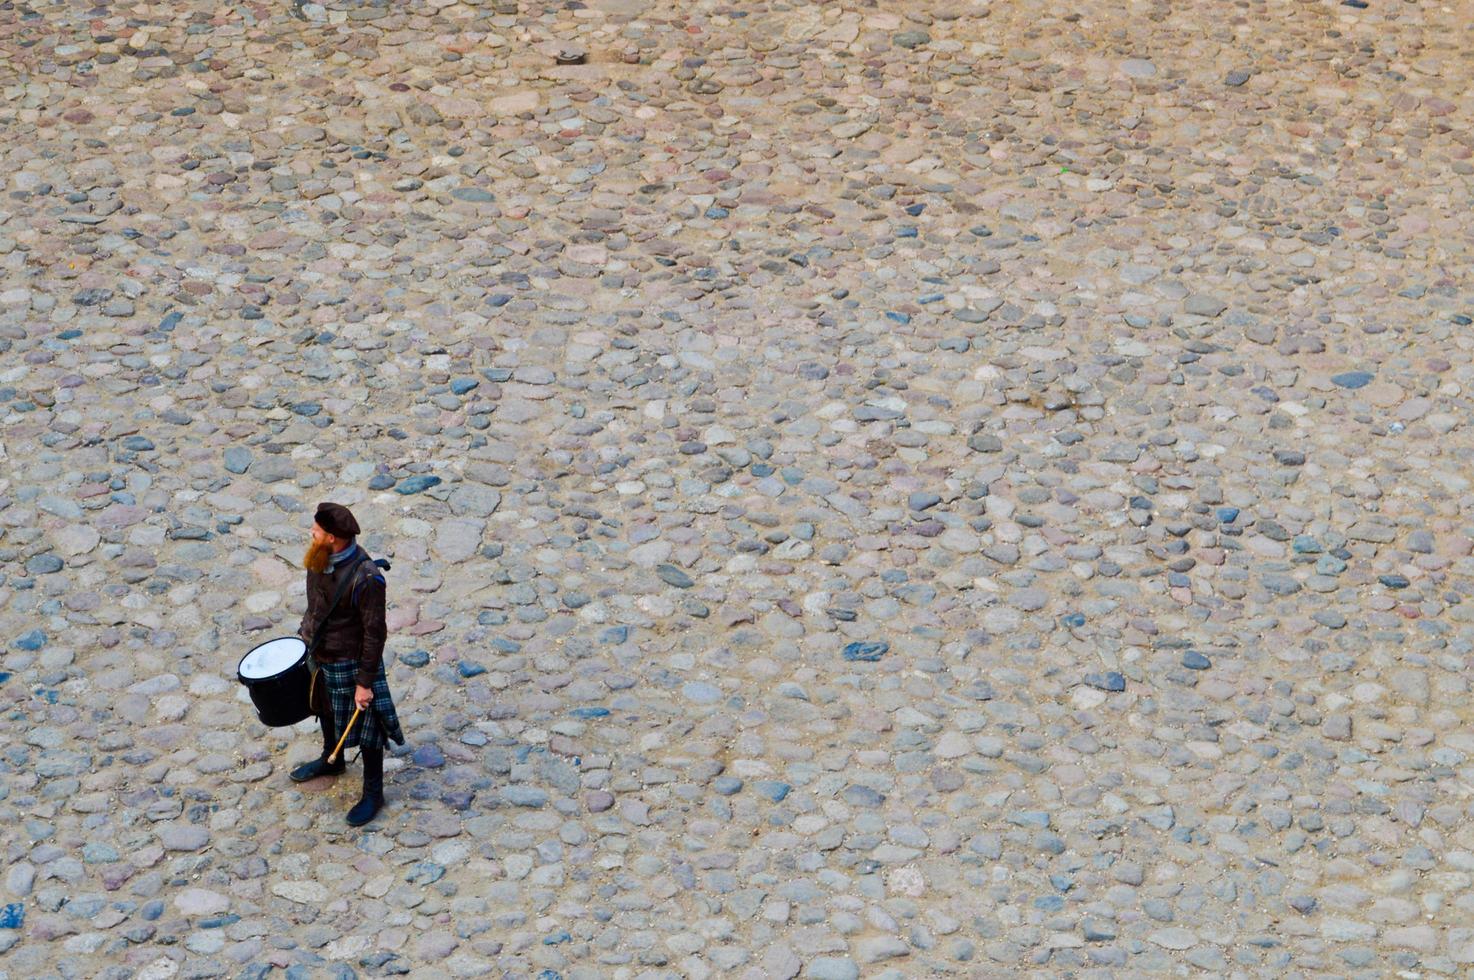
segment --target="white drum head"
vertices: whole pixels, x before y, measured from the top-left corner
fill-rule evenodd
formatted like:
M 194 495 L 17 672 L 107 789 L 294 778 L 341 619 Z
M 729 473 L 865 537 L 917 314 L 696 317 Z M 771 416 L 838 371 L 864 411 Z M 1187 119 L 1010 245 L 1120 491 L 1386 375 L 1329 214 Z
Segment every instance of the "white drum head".
M 297 636 L 272 639 L 251 650 L 240 663 L 238 670 L 242 679 L 259 680 L 276 676 L 294 665 L 302 657 L 307 645 Z

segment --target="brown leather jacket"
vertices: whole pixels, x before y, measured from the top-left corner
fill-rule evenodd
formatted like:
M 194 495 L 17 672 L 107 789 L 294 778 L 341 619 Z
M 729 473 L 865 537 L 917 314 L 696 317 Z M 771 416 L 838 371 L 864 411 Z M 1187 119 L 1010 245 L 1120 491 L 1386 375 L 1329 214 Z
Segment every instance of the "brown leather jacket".
M 348 573 L 355 578 L 327 622 L 322 642 L 314 656 L 322 662 L 355 661 L 358 665 L 357 684 L 371 688 L 378 672 L 387 636 L 386 613 L 386 586 L 382 574 L 362 549 L 357 549 L 361 558 L 350 557 L 343 563 L 325 573 L 307 572 L 306 585 L 307 608 L 297 634 L 309 645 L 318 624 L 330 605 L 343 576 Z

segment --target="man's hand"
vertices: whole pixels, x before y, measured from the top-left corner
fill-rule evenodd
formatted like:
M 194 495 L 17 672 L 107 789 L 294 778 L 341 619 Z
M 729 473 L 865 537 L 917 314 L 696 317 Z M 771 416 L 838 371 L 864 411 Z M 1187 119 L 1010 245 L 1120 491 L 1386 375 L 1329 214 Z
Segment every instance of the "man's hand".
M 367 710 L 373 699 L 373 694 L 370 688 L 358 685 L 355 690 L 355 695 L 354 699 L 356 707 L 362 710 Z

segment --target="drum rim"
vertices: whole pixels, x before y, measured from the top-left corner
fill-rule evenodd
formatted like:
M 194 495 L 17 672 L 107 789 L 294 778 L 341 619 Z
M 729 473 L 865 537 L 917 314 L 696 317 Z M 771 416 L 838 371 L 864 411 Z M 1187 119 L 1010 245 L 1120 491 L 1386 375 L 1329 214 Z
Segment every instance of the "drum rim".
M 269 681 L 277 677 L 300 664 L 307 657 L 306 643 L 297 635 L 285 635 L 265 640 L 253 647 L 237 662 L 237 676 L 239 681 L 244 684 L 259 683 Z M 297 658 L 281 671 L 274 674 L 262 677 L 248 677 L 242 673 L 241 669 L 247 659 L 258 650 L 272 643 L 284 640 L 295 641 L 300 644 L 302 648 Z

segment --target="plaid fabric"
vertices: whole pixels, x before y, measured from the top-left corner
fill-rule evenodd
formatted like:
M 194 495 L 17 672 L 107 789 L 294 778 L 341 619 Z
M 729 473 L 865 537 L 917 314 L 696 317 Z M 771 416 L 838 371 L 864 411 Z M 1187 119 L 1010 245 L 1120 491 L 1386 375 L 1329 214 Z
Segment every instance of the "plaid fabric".
M 384 748 L 390 739 L 402 746 L 405 742 L 381 661 L 372 689 L 373 701 L 370 708 L 361 714 L 344 744 L 345 749 L 353 747 Z M 353 715 L 358 666 L 355 661 L 318 663 L 321 679 L 325 681 L 333 715 L 336 735 L 341 736 Z

